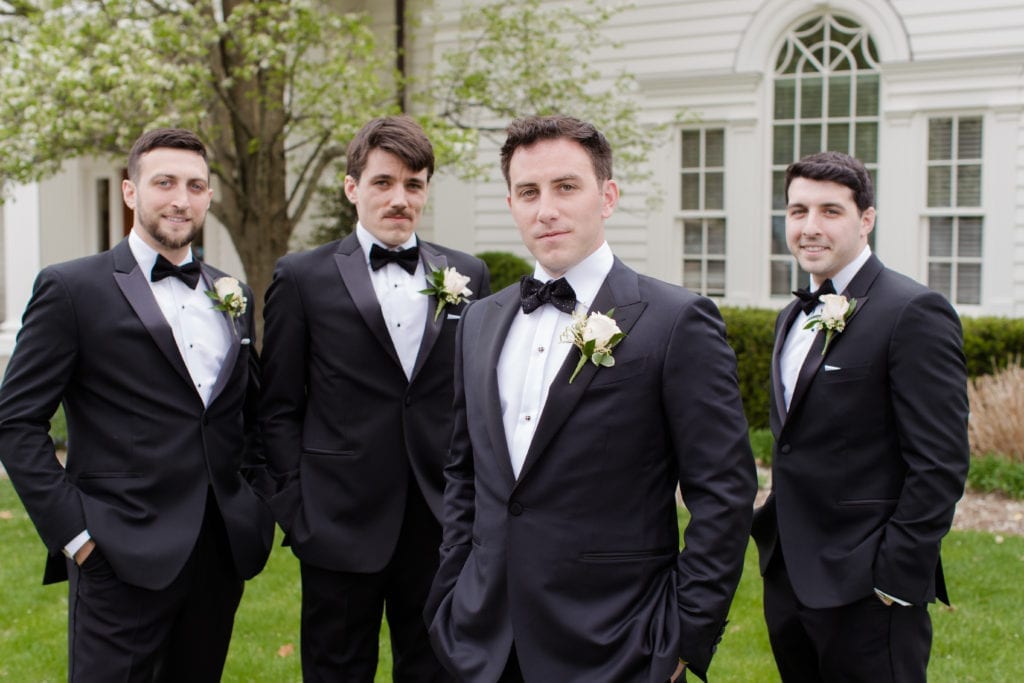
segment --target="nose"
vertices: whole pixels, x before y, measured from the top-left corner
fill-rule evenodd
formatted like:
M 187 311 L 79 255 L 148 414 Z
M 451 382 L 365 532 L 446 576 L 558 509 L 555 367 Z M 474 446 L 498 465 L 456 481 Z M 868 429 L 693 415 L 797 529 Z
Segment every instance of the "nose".
M 405 188 L 400 185 L 402 184 L 396 184 L 391 195 L 390 203 L 393 208 L 405 208 L 408 204 L 408 197 Z
M 549 196 L 542 195 L 538 204 L 538 221 L 542 223 L 547 224 L 554 222 L 559 216 L 558 208 L 555 201 Z
M 188 207 L 188 189 L 183 185 L 179 184 L 175 188 L 171 197 L 171 204 L 176 209 L 184 209 Z
M 821 233 L 821 222 L 822 218 L 820 213 L 812 210 L 807 212 L 807 216 L 803 223 L 802 233 L 809 235 L 816 235 Z

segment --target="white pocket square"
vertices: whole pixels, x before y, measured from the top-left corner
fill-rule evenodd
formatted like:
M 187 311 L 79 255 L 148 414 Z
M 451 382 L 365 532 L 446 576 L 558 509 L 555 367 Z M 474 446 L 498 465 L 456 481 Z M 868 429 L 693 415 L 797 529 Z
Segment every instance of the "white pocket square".
M 461 319 L 461 315 L 451 314 L 446 314 L 446 319 L 451 320 L 457 320 Z
M 842 369 L 841 367 L 826 364 L 825 366 L 824 364 L 824 370 L 825 372 L 829 372 L 838 371 Z
M 241 345 L 247 345 L 251 344 L 251 339 L 249 338 L 243 338 L 239 341 Z

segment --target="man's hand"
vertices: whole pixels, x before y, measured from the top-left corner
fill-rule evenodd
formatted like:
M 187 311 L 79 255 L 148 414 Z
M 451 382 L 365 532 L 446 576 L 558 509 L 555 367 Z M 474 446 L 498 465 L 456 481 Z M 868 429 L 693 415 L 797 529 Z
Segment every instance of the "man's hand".
M 680 659 L 676 669 L 670 680 L 670 683 L 675 683 L 682 675 L 685 669 L 686 665 L 684 661 Z
M 96 546 L 95 540 L 90 539 L 74 554 L 74 560 L 78 566 L 81 566 Z

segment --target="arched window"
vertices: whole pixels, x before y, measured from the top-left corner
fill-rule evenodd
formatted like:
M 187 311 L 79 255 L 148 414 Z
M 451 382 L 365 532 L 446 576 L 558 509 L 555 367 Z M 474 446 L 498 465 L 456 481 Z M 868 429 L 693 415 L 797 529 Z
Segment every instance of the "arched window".
M 869 34 L 856 22 L 844 16 L 827 13 L 803 23 L 788 34 L 777 56 L 774 77 L 772 186 L 771 295 L 789 295 L 790 291 L 807 283 L 807 275 L 799 271 L 786 245 L 784 181 L 786 166 L 808 154 L 828 150 L 844 152 L 861 159 L 875 180 L 878 154 L 879 83 L 877 51 Z

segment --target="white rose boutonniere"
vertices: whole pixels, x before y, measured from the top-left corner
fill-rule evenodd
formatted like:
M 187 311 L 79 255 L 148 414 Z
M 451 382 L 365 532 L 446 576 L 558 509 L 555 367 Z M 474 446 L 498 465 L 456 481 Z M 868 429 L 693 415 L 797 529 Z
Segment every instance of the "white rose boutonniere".
M 825 328 L 825 340 L 821 355 L 825 354 L 834 334 L 842 332 L 845 328 L 848 320 L 855 309 L 857 302 L 856 298 L 848 300 L 845 296 L 835 294 L 825 294 L 819 298 L 824 305 L 821 314 L 811 317 L 803 329 L 811 329 L 815 331 Z
M 435 322 L 446 305 L 457 305 L 467 300 L 474 293 L 467 286 L 470 281 L 470 277 L 460 274 L 453 266 L 443 269 L 434 270 L 427 277 L 427 281 L 430 286 L 419 293 L 436 296 L 438 302 L 434 316 Z
M 606 314 L 576 312 L 572 313 L 572 322 L 561 334 L 560 341 L 573 343 L 581 352 L 581 357 L 569 380 L 570 385 L 588 360 L 597 367 L 612 367 L 615 363 L 611 350 L 626 336 L 620 329 L 612 317 L 614 309 L 610 309 Z
M 206 295 L 216 302 L 213 308 L 217 310 L 227 312 L 231 318 L 236 319 L 247 311 L 247 299 L 243 294 L 241 286 L 238 280 L 232 277 L 222 277 L 213 282 L 214 289 L 205 291 Z

